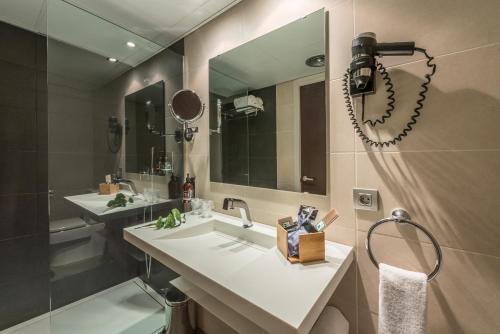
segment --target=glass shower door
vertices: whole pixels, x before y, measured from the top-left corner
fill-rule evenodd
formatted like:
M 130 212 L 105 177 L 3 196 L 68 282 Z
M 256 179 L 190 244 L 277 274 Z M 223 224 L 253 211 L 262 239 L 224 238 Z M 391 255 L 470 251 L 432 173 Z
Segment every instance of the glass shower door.
M 169 203 L 161 209 L 157 209 L 123 182 L 120 186 L 119 197 L 107 183 L 106 175 L 134 181 L 138 193 L 144 193 L 144 187 L 166 189 L 166 183 L 155 176 L 153 171 L 138 175 L 127 173 L 125 167 L 125 138 L 131 126 L 125 118 L 125 94 L 133 89 L 128 73 L 164 48 L 62 0 L 49 0 L 47 7 L 47 26 L 48 44 L 47 51 L 48 115 L 48 186 L 50 190 L 50 295 L 51 301 L 50 332 L 54 334 L 81 333 L 125 334 L 156 333 L 165 325 L 164 306 L 160 291 L 151 287 L 150 280 L 151 259 L 123 239 L 124 228 L 152 220 L 159 210 L 169 210 Z M 141 83 L 133 82 L 137 90 L 149 84 L 144 77 Z M 127 41 L 133 41 L 135 48 L 127 47 Z

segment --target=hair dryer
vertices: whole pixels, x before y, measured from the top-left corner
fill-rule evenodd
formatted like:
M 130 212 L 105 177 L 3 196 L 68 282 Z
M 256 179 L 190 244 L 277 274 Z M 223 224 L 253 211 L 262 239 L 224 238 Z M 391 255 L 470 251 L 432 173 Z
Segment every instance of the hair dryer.
M 375 57 L 392 56 L 410 56 L 414 54 L 415 48 L 415 42 L 377 43 L 375 33 L 371 32 L 366 32 L 358 35 L 352 42 L 352 61 L 350 65 L 351 80 L 350 87 L 351 96 L 357 96 L 363 94 L 371 94 L 375 93 L 375 80 L 376 64 Z
M 365 31 L 352 40 L 352 61 L 343 78 L 343 92 L 347 110 L 351 121 L 357 134 L 367 145 L 381 147 L 395 145 L 403 140 L 413 129 L 422 110 L 431 81 L 431 77 L 435 74 L 437 68 L 433 62 L 433 57 L 429 55 L 425 49 L 416 47 L 414 42 L 377 43 L 375 33 Z M 425 77 L 425 81 L 421 83 L 415 107 L 408 121 L 401 131 L 393 137 L 385 140 L 371 139 L 365 132 L 362 125 L 367 124 L 371 127 L 375 127 L 386 122 L 391 116 L 395 108 L 394 104 L 396 101 L 394 97 L 395 93 L 389 74 L 386 69 L 375 57 L 392 56 L 413 56 L 415 51 L 423 54 L 427 59 L 426 64 L 430 71 Z M 387 101 L 385 113 L 377 118 L 365 119 L 365 95 L 375 93 L 375 75 L 378 70 L 386 87 Z M 361 96 L 361 125 L 358 121 L 351 99 L 357 96 Z

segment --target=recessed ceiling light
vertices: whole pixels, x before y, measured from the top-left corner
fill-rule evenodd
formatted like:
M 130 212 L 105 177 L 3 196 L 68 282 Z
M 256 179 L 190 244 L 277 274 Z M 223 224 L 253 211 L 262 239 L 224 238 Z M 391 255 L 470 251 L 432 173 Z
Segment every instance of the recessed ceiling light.
M 118 60 L 115 58 L 111 57 L 107 57 L 107 59 L 109 62 L 116 63 Z
M 130 42 L 129 40 L 126 44 L 128 47 L 133 48 L 137 45 L 133 42 L 131 40 Z
M 323 54 L 319 55 L 313 56 L 307 59 L 306 59 L 305 63 L 307 66 L 314 67 L 321 67 L 325 66 L 325 56 L 326 55 Z

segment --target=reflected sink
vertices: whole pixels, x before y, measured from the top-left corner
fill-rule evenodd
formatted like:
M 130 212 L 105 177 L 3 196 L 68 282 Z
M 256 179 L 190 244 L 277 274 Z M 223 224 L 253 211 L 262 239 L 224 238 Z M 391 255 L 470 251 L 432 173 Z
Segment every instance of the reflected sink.
M 133 197 L 135 203 L 127 203 L 126 207 L 108 208 L 107 203 L 115 198 L 117 194 L 103 195 L 96 193 L 85 194 L 65 197 L 67 201 L 81 209 L 87 214 L 90 214 L 93 219 L 98 219 L 121 213 L 125 213 L 131 210 L 140 209 L 152 204 L 147 202 L 142 198 L 142 195 Z M 132 195 L 129 191 L 119 191 L 128 197 Z M 155 205 L 168 202 L 168 200 L 160 199 Z

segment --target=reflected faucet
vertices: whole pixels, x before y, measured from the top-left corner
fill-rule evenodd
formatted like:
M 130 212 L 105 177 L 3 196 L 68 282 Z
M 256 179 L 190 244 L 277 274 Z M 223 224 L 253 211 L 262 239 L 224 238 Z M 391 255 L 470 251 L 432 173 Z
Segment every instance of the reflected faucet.
M 136 187 L 133 181 L 131 180 L 126 179 L 118 177 L 117 177 L 113 179 L 113 182 L 119 184 L 119 185 L 123 185 L 128 187 L 133 196 L 137 196 L 138 194 Z
M 229 198 L 225 198 L 223 202 L 223 208 L 224 210 L 233 209 L 237 206 L 240 210 L 241 218 L 243 223 L 243 227 L 245 228 L 249 228 L 253 226 L 253 224 L 251 220 L 250 212 L 248 206 L 246 202 L 240 199 Z

